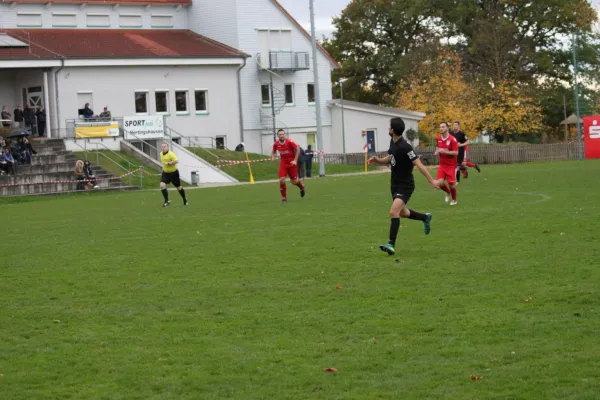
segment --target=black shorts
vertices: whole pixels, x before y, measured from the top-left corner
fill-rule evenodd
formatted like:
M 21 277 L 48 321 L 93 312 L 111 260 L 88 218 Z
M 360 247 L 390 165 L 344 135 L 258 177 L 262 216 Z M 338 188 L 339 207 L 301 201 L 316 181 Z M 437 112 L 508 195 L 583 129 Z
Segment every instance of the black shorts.
M 406 204 L 408 203 L 414 191 L 414 187 L 404 186 L 392 186 L 391 189 L 392 198 L 393 200 L 397 199 L 401 199 Z
M 167 184 L 171 183 L 175 186 L 177 187 L 181 186 L 180 175 L 179 177 L 179 172 L 177 169 L 176 171 L 169 173 L 163 171 L 161 175 L 161 182 Z

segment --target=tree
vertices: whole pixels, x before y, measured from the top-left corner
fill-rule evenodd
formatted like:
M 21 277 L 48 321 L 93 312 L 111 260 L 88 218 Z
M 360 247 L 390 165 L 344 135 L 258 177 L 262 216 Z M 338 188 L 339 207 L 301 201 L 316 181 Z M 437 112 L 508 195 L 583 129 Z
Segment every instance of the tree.
M 542 118 L 542 108 L 536 102 L 533 96 L 529 95 L 527 87 L 516 82 L 502 81 L 493 86 L 485 93 L 482 101 L 483 105 L 480 112 L 481 123 L 481 127 L 489 133 L 502 137 L 504 141 L 508 141 L 509 136 L 515 134 L 522 134 L 539 133 L 543 129 Z
M 332 78 L 334 82 L 343 77 L 348 79 L 344 84 L 344 97 L 350 100 L 361 101 L 374 104 L 392 104 L 391 96 L 400 82 L 404 82 L 406 76 L 410 74 L 411 53 L 420 48 L 435 37 L 433 27 L 436 23 L 434 3 L 429 0 L 353 0 L 333 22 L 335 29 L 332 39 L 322 44 L 342 66 L 340 70 L 335 71 Z
M 395 97 L 397 107 L 410 110 L 423 112 L 428 115 L 419 123 L 419 129 L 427 132 L 440 123 L 445 121 L 450 123 L 460 120 L 462 129 L 470 136 L 477 136 L 480 131 L 481 125 L 477 93 L 472 85 L 467 84 L 462 74 L 460 57 L 448 47 L 440 46 L 437 57 L 432 60 L 423 60 L 413 73 L 408 83 L 401 85 Z
M 564 38 L 575 32 L 590 33 L 594 22 L 598 19 L 596 13 L 588 0 L 439 0 L 440 8 L 444 9 L 444 21 L 448 25 L 465 63 L 466 69 L 473 77 L 498 83 L 502 81 L 534 83 L 538 78 L 571 80 L 571 67 L 570 49 L 564 45 Z

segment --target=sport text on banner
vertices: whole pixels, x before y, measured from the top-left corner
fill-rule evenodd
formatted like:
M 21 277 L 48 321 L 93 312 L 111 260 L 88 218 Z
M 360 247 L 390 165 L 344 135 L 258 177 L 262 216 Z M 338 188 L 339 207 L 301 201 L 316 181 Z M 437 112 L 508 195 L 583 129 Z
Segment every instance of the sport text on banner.
M 135 116 L 131 117 L 124 117 L 124 136 L 126 140 L 147 139 L 158 139 L 163 138 L 165 134 L 164 127 L 163 116 Z

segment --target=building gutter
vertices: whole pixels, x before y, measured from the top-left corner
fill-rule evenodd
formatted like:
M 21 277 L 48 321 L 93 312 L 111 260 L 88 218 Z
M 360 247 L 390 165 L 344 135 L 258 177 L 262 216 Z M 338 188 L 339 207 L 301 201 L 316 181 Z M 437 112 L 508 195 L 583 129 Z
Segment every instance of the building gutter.
M 57 69 L 54 73 L 55 96 L 56 118 L 57 133 L 57 137 L 60 138 L 60 111 L 59 92 L 58 79 L 57 77 L 59 72 L 64 68 L 64 64 L 65 58 L 61 56 L 60 62 L 61 60 L 61 67 Z M 50 132 L 49 135 L 50 137 Z
M 240 136 L 240 142 L 244 143 L 244 125 L 242 97 L 241 75 L 241 71 L 247 64 L 247 59 L 245 56 L 244 63 L 237 70 L 237 75 L 238 97 L 239 114 Z

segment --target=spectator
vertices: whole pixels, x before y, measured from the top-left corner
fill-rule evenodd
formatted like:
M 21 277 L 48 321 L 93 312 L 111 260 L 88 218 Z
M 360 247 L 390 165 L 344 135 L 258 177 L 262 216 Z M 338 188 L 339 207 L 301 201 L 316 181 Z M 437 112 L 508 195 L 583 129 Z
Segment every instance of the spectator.
M 30 130 L 33 135 L 36 131 L 35 126 L 36 126 L 36 122 L 35 109 L 30 107 L 30 105 L 28 102 L 24 111 L 24 115 L 25 127 L 31 128 L 30 129 Z
M 239 144 L 238 144 L 235 149 L 235 151 L 242 152 L 244 151 L 245 147 L 244 143 L 243 142 Z
M 20 138 L 15 141 L 13 140 L 10 144 L 12 156 L 13 156 L 16 163 L 20 165 L 28 164 L 28 160 L 30 161 L 31 157 L 26 147 L 21 138 Z
M 19 103 L 18 108 L 14 110 L 14 120 L 18 125 L 18 127 L 24 127 L 24 114 L 21 103 L 20 105 Z
M 298 170 L 298 178 L 300 179 L 304 179 L 305 177 L 305 152 L 303 148 L 299 146 L 300 151 L 299 154 L 297 162 Z
M 90 104 L 88 103 L 86 103 L 83 110 L 83 114 L 84 118 L 93 118 L 94 114 L 93 110 L 90 108 Z
M 28 152 L 33 155 L 37 154 L 37 153 L 33 148 L 31 144 L 27 138 L 26 137 L 22 137 L 22 142 Z
M 314 158 L 314 153 L 312 150 L 311 145 L 308 145 L 307 149 L 304 154 L 306 156 L 304 157 L 305 163 L 306 173 L 306 177 L 311 177 L 312 164 L 313 156 Z
M 11 126 L 12 116 L 12 115 L 8 110 L 7 106 L 3 106 L 0 119 L 4 120 L 2 122 L 3 127 L 7 128 Z
M 97 185 L 95 176 L 91 167 L 91 164 L 87 159 L 84 163 L 83 172 L 84 170 L 85 179 L 89 181 L 89 185 L 93 187 L 94 188 L 98 188 L 99 186 Z
M 75 179 L 78 181 L 76 186 L 76 190 L 83 190 L 85 187 L 85 183 L 83 182 L 85 178 L 84 171 L 84 162 L 81 160 L 77 160 L 75 166 L 74 175 L 75 173 Z
M 0 155 L 0 168 L 4 173 L 15 175 L 15 161 L 12 155 L 9 147 L 4 147 Z
M 105 120 L 111 120 L 111 113 L 106 106 L 104 109 L 102 113 L 100 114 L 99 118 Z
M 45 133 L 46 123 L 46 114 L 43 105 L 42 106 L 41 104 L 39 109 L 36 113 L 38 132 L 38 136 L 43 137 Z M 35 152 L 32 153 L 35 154 Z

